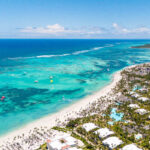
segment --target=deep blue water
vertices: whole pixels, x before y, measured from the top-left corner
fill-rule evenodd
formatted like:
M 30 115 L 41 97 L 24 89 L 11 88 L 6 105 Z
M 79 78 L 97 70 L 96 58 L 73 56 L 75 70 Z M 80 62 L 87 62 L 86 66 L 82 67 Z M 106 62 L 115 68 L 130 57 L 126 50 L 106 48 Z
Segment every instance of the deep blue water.
M 0 97 L 5 96 L 6 98 L 2 101 L 0 101 L 0 135 L 7 133 L 18 128 L 27 123 L 35 120 L 52 113 L 56 112 L 74 102 L 100 89 L 104 86 L 110 83 L 112 74 L 121 69 L 127 66 L 140 63 L 149 62 L 150 58 L 150 49 L 132 49 L 129 47 L 143 44 L 150 43 L 150 40 L 43 40 L 22 40 L 0 40 Z M 34 82 L 38 80 L 38 84 Z

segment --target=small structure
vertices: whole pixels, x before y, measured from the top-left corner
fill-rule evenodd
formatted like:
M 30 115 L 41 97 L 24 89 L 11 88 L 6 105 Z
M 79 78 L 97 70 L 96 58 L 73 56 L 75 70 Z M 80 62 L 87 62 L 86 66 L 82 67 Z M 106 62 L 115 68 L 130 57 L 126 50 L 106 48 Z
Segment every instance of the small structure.
M 140 113 L 138 114 L 143 115 L 147 113 L 148 113 L 148 111 L 144 109 L 138 109 L 134 112 Z
M 149 90 L 145 88 L 140 88 L 142 89 L 138 89 L 140 90 L 138 91 L 143 93 L 148 91 Z
M 109 149 L 113 149 L 122 144 L 123 144 L 123 141 L 119 139 L 120 138 L 113 136 L 115 137 L 110 137 L 102 141 L 103 144 L 109 147 Z
M 99 138 L 104 138 L 113 134 L 114 134 L 114 132 L 109 130 L 108 128 L 100 128 L 102 129 L 98 129 L 98 130 L 94 132 L 99 135 Z
M 87 131 L 85 132 L 88 132 L 94 129 L 95 129 L 99 127 L 97 126 L 93 123 L 85 123 L 85 125 L 84 123 L 82 127 Z
M 138 133 L 139 134 L 135 134 L 134 136 L 136 140 L 138 140 L 142 138 L 143 137 L 142 134 Z
M 135 144 L 130 144 L 125 146 L 120 150 L 141 150 L 143 149 L 138 148 Z
M 149 100 L 149 98 L 145 97 L 141 97 L 139 98 L 137 99 L 144 102 Z
M 131 96 L 135 98 L 141 97 L 140 96 L 140 95 L 136 93 L 132 95 Z
M 47 144 L 48 150 L 79 150 L 77 147 L 77 140 L 69 135 L 70 134 L 64 134 L 63 136 L 59 136 L 51 140 L 47 140 Z
M 128 93 L 130 94 L 131 95 L 135 94 L 136 93 L 132 91 Z
M 140 108 L 137 104 L 136 104 L 129 104 L 128 108 L 129 107 L 133 109 Z

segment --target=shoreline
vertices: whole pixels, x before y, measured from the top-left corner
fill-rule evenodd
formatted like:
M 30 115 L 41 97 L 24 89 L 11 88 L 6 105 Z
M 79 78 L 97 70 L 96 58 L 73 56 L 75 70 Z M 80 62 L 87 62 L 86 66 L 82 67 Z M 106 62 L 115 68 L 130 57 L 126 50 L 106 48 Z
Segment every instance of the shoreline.
M 81 99 L 74 103 L 68 106 L 53 114 L 48 115 L 32 122 L 25 125 L 21 127 L 17 130 L 17 129 L 1 136 L 0 137 L 0 145 L 2 145 L 9 140 L 10 141 L 11 141 L 15 138 L 14 137 L 20 136 L 23 134 L 30 134 L 29 132 L 33 130 L 36 128 L 46 127 L 50 129 L 51 128 L 54 126 L 58 125 L 57 119 L 58 120 L 65 123 L 68 118 L 75 118 L 79 117 L 79 114 L 76 113 L 78 113 L 82 110 L 88 108 L 89 104 L 96 101 L 101 97 L 103 96 L 107 96 L 112 90 L 116 85 L 117 82 L 120 81 L 121 77 L 121 74 L 120 74 L 122 70 L 119 71 L 114 73 L 112 77 L 112 81 L 107 85 L 103 87 L 103 88 L 96 92 L 91 95 L 84 97 L 86 98 Z M 132 66 L 129 66 L 126 68 L 130 67 Z

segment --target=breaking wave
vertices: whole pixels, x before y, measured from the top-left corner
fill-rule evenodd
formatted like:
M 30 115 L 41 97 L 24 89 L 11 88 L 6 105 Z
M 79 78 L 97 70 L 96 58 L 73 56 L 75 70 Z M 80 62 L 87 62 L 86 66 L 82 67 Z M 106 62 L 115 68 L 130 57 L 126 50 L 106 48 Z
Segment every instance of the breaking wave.
M 26 59 L 39 58 L 47 58 L 56 57 L 60 57 L 72 55 L 76 55 L 89 52 L 98 50 L 103 48 L 105 47 L 94 47 L 94 48 L 87 50 L 77 51 L 73 53 L 69 54 L 65 54 L 55 55 L 41 55 L 37 56 L 25 57 L 19 57 L 9 58 L 7 59 L 14 60 Z

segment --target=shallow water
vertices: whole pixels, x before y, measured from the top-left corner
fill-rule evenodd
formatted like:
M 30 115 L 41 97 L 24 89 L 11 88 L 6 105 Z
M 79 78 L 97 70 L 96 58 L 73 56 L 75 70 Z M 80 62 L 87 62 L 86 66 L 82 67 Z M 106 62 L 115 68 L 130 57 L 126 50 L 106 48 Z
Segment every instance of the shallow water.
M 150 43 L 148 40 L 0 40 L 0 96 L 5 96 L 6 98 L 2 101 L 0 101 L 0 135 L 4 134 L 18 128 L 27 123 L 40 118 L 46 115 L 56 112 L 74 102 L 100 89 L 111 82 L 111 78 L 113 73 L 127 66 L 140 63 L 149 62 L 150 56 L 150 49 L 132 49 L 129 47 L 147 43 Z

